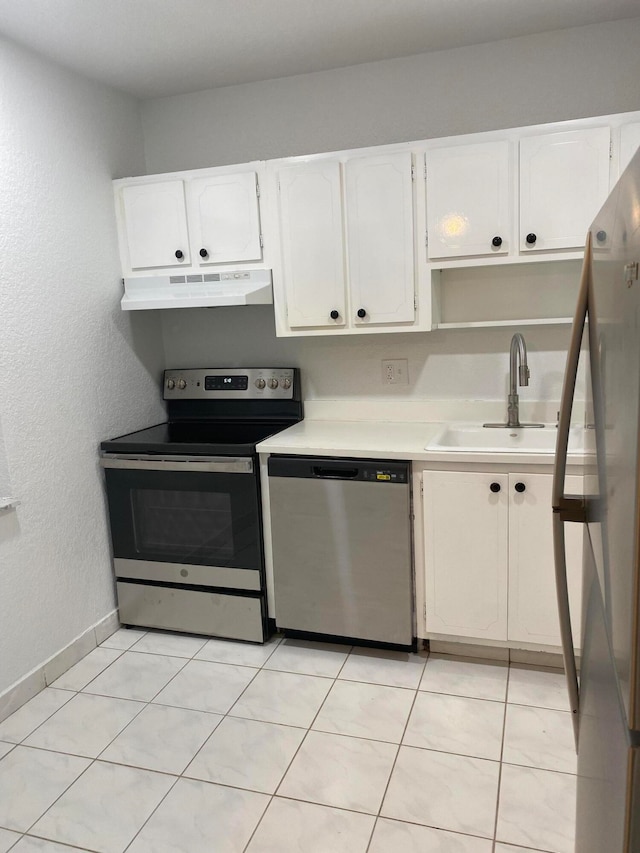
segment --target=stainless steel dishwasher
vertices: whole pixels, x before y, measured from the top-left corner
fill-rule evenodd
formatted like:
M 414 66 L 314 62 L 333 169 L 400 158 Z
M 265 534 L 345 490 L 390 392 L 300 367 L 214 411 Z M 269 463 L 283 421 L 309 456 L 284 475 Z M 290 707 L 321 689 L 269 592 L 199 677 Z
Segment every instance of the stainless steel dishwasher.
M 278 628 L 409 646 L 413 640 L 413 618 L 409 462 L 281 456 L 271 456 L 268 464 L 273 552 L 276 623 Z

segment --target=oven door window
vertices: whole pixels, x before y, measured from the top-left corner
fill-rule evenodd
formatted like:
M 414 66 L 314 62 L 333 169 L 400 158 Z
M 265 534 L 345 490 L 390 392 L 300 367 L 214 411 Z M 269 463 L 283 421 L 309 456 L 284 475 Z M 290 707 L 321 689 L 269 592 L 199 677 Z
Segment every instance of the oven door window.
M 132 489 L 130 493 L 134 539 L 137 552 L 143 554 L 153 551 L 182 556 L 188 553 L 193 557 L 199 557 L 206 561 L 232 558 L 235 552 L 231 497 L 229 493 L 148 489 Z
M 252 474 L 204 473 L 107 469 L 106 476 L 110 523 L 115 557 L 253 569 L 261 567 L 261 533 L 257 478 Z

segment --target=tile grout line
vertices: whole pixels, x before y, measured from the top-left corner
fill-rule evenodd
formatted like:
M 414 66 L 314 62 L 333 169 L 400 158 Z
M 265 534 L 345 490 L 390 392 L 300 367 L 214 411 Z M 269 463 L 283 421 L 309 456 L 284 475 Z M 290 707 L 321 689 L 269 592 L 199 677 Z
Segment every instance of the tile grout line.
M 134 716 L 124 728 L 114 736 L 106 747 L 97 754 L 99 755 L 95 757 L 85 756 L 75 756 L 71 753 L 61 753 L 54 750 L 45 750 L 52 752 L 56 754 L 70 755 L 70 756 L 83 758 L 90 761 L 86 768 L 62 791 L 43 813 L 39 815 L 37 819 L 32 823 L 28 829 L 25 834 L 30 833 L 31 829 L 51 810 L 68 790 L 91 768 L 99 759 L 99 757 L 113 742 L 142 712 L 150 703 L 150 701 L 146 701 L 148 702 L 143 702 L 143 706 L 139 709 L 138 713 Z M 80 691 L 75 691 L 76 696 L 83 692 L 86 687 L 101 674 L 104 672 L 118 660 L 122 657 L 125 652 L 129 651 L 131 647 L 128 649 L 121 650 L 121 654 L 116 658 L 104 669 L 93 679 L 87 683 L 84 688 Z M 174 786 L 177 781 L 178 777 L 176 777 L 174 782 L 171 786 L 167 792 L 167 795 L 171 789 L 172 790 Z M 61 842 L 57 839 L 45 839 L 48 840 L 53 840 L 57 843 L 64 843 L 66 842 Z M 105 696 L 104 698 L 119 699 L 123 697 L 112 697 Z M 27 737 L 30 737 L 37 729 L 39 726 L 31 732 Z M 51 718 L 57 711 L 61 709 L 64 705 L 53 713 L 47 720 Z M 88 693 L 85 695 L 103 695 L 101 694 L 92 694 Z M 141 701 L 139 700 L 134 700 L 128 699 L 124 701 Z M 158 771 L 151 771 L 144 769 L 148 772 L 160 772 Z M 72 701 L 70 698 L 65 705 Z M 167 773 L 161 775 L 167 775 L 169 776 L 174 774 L 165 774 Z M 188 662 L 187 658 L 184 665 Z M 178 672 L 182 671 L 183 666 Z M 127 765 L 118 765 L 121 766 L 129 766 Z M 137 642 L 143 638 L 139 638 Z M 165 799 L 163 797 L 161 801 Z M 172 678 L 175 677 L 176 673 Z M 36 747 L 30 747 L 33 748 L 38 748 Z M 28 746 L 24 748 L 29 748 Z M 145 821 L 144 826 L 147 821 Z M 33 837 L 38 837 L 37 835 Z
M 354 647 L 352 645 L 347 654 L 335 677 L 332 679 L 332 683 L 327 692 L 311 722 L 307 728 L 303 737 L 298 747 L 295 751 L 284 772 L 274 792 L 272 793 L 265 809 L 254 829 L 246 845 L 243 849 L 243 853 L 247 853 L 246 852 L 261 824 L 267 811 L 276 797 L 281 786 L 292 765 L 306 740 L 316 719 L 338 679 L 340 673 L 344 667 Z M 282 642 L 287 638 L 283 638 Z
M 184 776 L 185 771 L 196 758 L 209 741 L 216 730 L 223 721 L 229 716 L 229 712 L 235 705 L 248 688 L 253 682 L 259 673 L 263 670 L 266 663 L 271 657 L 279 646 L 282 641 L 281 639 L 275 645 L 275 647 L 259 667 L 246 667 L 249 668 L 254 668 L 256 671 L 254 675 L 251 679 L 245 686 L 241 692 L 232 703 L 231 705 L 223 715 L 218 712 L 207 712 L 210 713 L 217 713 L 221 718 L 213 730 L 196 752 L 187 763 L 183 771 L 179 775 L 174 784 L 154 810 L 147 820 L 140 828 L 126 849 L 128 849 L 135 840 L 144 827 L 149 821 L 153 815 L 164 801 L 170 792 L 180 779 L 191 779 L 191 777 Z M 252 833 L 248 843 L 250 843 L 252 837 L 263 818 L 264 814 L 269 806 L 274 796 L 271 796 L 257 824 Z M 197 659 L 203 662 L 218 663 L 225 665 L 225 662 L 215 661 L 208 661 L 204 659 Z M 205 782 L 205 780 L 196 780 L 195 781 L 203 782 L 206 784 L 220 784 L 213 782 Z M 196 655 L 203 649 L 206 643 L 195 653 Z M 226 665 L 241 666 L 240 664 L 231 664 L 227 663 Z M 196 659 L 195 656 L 190 659 L 192 660 Z M 239 790 L 250 790 L 248 789 L 238 789 Z M 224 787 L 233 787 L 231 786 L 221 786 Z M 257 793 L 265 793 L 263 792 L 254 792 Z M 157 698 L 158 694 L 153 698 Z
M 25 741 L 33 734 L 43 725 L 47 722 L 60 710 L 74 698 L 74 696 L 72 696 L 68 699 L 41 722 L 28 732 L 23 738 L 18 741 L 14 743 L 10 741 L 1 741 L 4 743 L 11 743 L 14 749 L 17 746 L 26 746 Z M 77 696 L 79 691 L 73 691 L 69 690 L 64 692 L 72 693 Z M 3 723 L 10 719 L 12 715 L 8 716 L 3 722 Z M 45 687 L 41 693 L 48 689 L 54 689 Z M 20 708 L 14 713 L 17 713 L 22 709 Z M 9 753 L 2 757 L 5 758 Z M 8 751 L 11 752 L 12 750 Z
M 189 760 L 183 771 L 179 774 L 180 778 L 193 779 L 196 781 L 207 781 L 205 780 L 199 780 L 194 777 L 186 776 L 183 774 L 204 748 L 220 725 L 227 717 L 231 716 L 229 713 L 255 679 L 263 667 L 266 662 L 276 650 L 280 643 L 278 642 L 273 650 L 264 662 L 260 667 L 246 667 L 256 669 L 255 674 L 232 703 L 228 710 L 224 713 L 212 711 L 203 712 L 220 716 L 220 720 L 205 740 Z M 192 709 L 186 709 L 182 706 L 175 706 L 167 705 L 163 707 L 175 707 L 184 710 L 194 710 Z M 219 663 L 225 665 L 219 661 L 205 661 L 202 662 Z M 226 664 L 234 666 L 242 666 L 239 664 Z M 232 717 L 232 719 L 246 719 L 244 718 Z M 209 784 L 217 784 L 215 783 L 209 782 Z M 256 792 L 260 794 L 265 792 Z
M 56 682 L 55 681 L 47 687 L 63 690 L 69 690 L 77 693 L 81 692 L 120 658 L 128 650 L 122 649 L 118 649 L 107 647 L 97 646 L 77 663 L 82 663 L 92 652 L 102 648 L 108 649 L 110 651 L 116 651 L 120 653 L 94 676 L 87 681 L 81 688 L 73 688 L 55 687 Z M 67 673 L 65 672 L 58 678 L 61 678 Z M 70 667 L 71 670 L 74 667 Z
M 190 661 L 194 659 L 194 655 L 190 658 L 185 659 L 185 663 L 151 699 L 144 702 L 142 707 L 139 711 L 101 751 L 97 758 L 100 758 L 104 753 L 129 727 L 144 711 L 148 707 L 153 704 L 161 704 L 159 703 L 154 703 L 154 699 L 181 673 Z M 150 772 L 162 772 L 164 771 L 151 770 L 148 768 L 136 768 Z M 176 707 L 182 710 L 193 710 L 178 706 L 167 706 L 163 705 L 160 707 Z M 122 766 L 136 766 L 134 765 L 121 764 L 120 762 L 108 762 Z M 206 643 L 193 654 L 197 654 Z M 145 637 L 141 637 L 134 645 L 134 646 Z M 203 713 L 209 713 L 213 715 L 216 712 L 200 712 Z M 145 653 L 148 654 L 162 654 L 160 653 Z M 221 719 L 213 730 L 220 724 Z M 131 701 L 143 701 L 141 700 L 128 700 Z M 90 694 L 93 695 L 103 695 L 101 694 Z M 170 776 L 176 774 L 166 774 Z M 114 699 L 119 697 L 110 697 Z M 148 636 L 148 632 L 144 635 Z M 217 713 L 216 716 L 221 716 Z
M 506 732 L 506 724 L 508 705 L 509 689 L 509 685 L 511 673 L 511 665 L 509 664 L 507 675 L 507 679 L 505 687 L 505 695 L 502 736 L 499 765 L 497 790 L 496 791 L 496 808 L 494 822 L 493 842 L 492 849 L 495 851 L 499 812 L 503 762 L 504 748 Z
M 187 763 L 183 771 L 176 775 L 180 778 L 184 776 L 184 772 L 191 763 L 204 747 L 220 724 L 227 715 L 227 713 L 222 713 L 218 711 L 204 711 L 201 709 L 193 709 L 182 706 L 159 703 L 154 701 L 157 697 L 179 673 L 183 671 L 187 664 L 191 661 L 200 659 L 195 658 L 195 655 L 199 653 L 206 644 L 206 641 L 201 648 L 195 652 L 191 658 L 186 659 L 185 665 L 172 676 L 169 680 L 151 699 L 144 703 L 144 706 L 136 716 L 115 737 L 100 754 L 100 757 L 113 743 L 146 708 L 151 705 L 162 707 L 174 708 L 178 710 L 194 711 L 198 713 L 203 713 L 215 716 L 220 717 L 219 721 L 200 747 Z M 256 673 L 245 687 L 242 692 L 244 692 L 260 670 L 258 668 L 246 666 L 246 668 L 256 669 Z M 136 766 L 134 765 L 129 765 L 118 762 L 108 762 L 122 766 Z M 166 771 L 149 770 L 149 768 L 137 768 L 151 772 L 164 772 Z M 217 663 L 222 663 L 220 662 L 203 660 L 204 663 L 210 662 Z M 242 666 L 238 664 L 231 664 L 234 666 Z M 171 776 L 176 774 L 167 774 Z M 193 778 L 191 777 L 183 777 L 186 778 Z
M 209 661 L 205 659 L 196 657 L 206 645 L 206 640 L 190 657 L 186 657 L 182 666 L 171 676 L 169 680 L 150 700 L 140 702 L 142 706 L 138 712 L 109 742 L 95 758 L 88 756 L 77 756 L 89 761 L 87 767 L 64 790 L 36 821 L 22 835 L 28 835 L 35 825 L 84 774 L 96 762 L 115 764 L 119 766 L 135 768 L 145 772 L 154 772 L 167 776 L 174 777 L 173 783 L 128 844 L 127 850 L 176 785 L 180 778 L 190 779 L 218 786 L 232 788 L 243 791 L 252 791 L 253 789 L 186 776 L 185 772 L 187 768 L 204 747 L 220 724 L 226 717 L 251 721 L 251 718 L 236 717 L 231 713 L 234 707 L 261 671 L 282 672 L 315 678 L 322 677 L 332 682 L 310 724 L 306 727 L 293 725 L 289 723 L 275 723 L 271 721 L 263 721 L 273 725 L 277 725 L 304 731 L 304 735 L 292 758 L 289 762 L 274 793 L 270 795 L 263 791 L 254 791 L 265 796 L 270 796 L 263 812 L 250 837 L 246 849 L 251 843 L 266 813 L 274 799 L 278 798 L 291 800 L 295 802 L 306 802 L 313 803 L 313 800 L 298 800 L 294 797 L 287 797 L 278 794 L 284 780 L 299 752 L 311 731 L 323 731 L 313 729 L 317 719 L 337 682 L 356 683 L 374 686 L 391 687 L 398 690 L 396 685 L 387 685 L 371 681 L 359 681 L 340 677 L 345 667 L 350 659 L 355 647 L 351 646 L 335 676 L 320 676 L 310 673 L 302 673 L 298 671 L 267 669 L 267 663 L 275 653 L 281 641 L 276 644 L 268 656 L 259 667 L 243 664 L 236 664 L 229 661 Z M 200 747 L 187 763 L 186 767 L 179 773 L 144 768 L 136 768 L 136 765 L 122 764 L 116 761 L 110 762 L 101 758 L 104 753 L 111 745 L 134 721 L 150 704 L 161 705 L 155 701 L 160 693 L 182 672 L 191 660 L 199 660 L 203 662 L 211 662 L 227 665 L 251 668 L 256 670 L 253 676 L 224 715 L 219 712 L 198 710 L 202 713 L 220 717 L 219 721 Z M 374 821 L 368 843 L 367 851 L 371 845 L 377 823 L 381 816 L 381 812 L 388 789 L 415 705 L 418 696 L 427 693 L 438 693 L 438 691 L 420 691 L 421 678 L 416 688 L 409 688 L 414 690 L 413 700 L 403 728 L 403 733 L 400 741 L 397 745 L 396 755 L 385 788 L 377 814 L 373 814 Z M 507 678 L 501 749 L 499 764 L 498 789 L 496 803 L 496 814 L 494 825 L 493 848 L 495 851 L 498 814 L 500 798 L 500 790 L 506 733 L 506 719 L 508 708 L 508 690 L 511 666 Z M 135 647 L 144 637 L 140 637 L 133 645 L 126 649 L 113 649 L 120 653 L 114 660 L 83 687 L 79 690 L 67 690 L 75 695 L 82 693 L 89 695 L 104 695 L 99 694 L 86 693 L 86 688 L 97 678 L 118 660 L 128 651 L 135 651 Z M 57 709 L 17 744 L 7 742 L 11 752 L 17 745 L 24 745 L 24 741 L 42 726 L 67 704 L 73 700 L 73 696 Z M 375 738 L 358 735 L 350 735 L 337 732 L 326 732 L 329 734 L 349 738 L 385 743 L 394 743 Z M 339 806 L 329 806 L 325 803 L 317 803 L 317 806 L 334 808 L 356 814 L 366 815 L 371 813 L 346 808 Z M 184 658 L 182 655 L 167 655 L 161 651 L 137 652 L 153 656 Z M 108 696 L 104 694 L 106 698 L 129 701 L 141 701 L 123 697 Z M 27 748 L 39 749 L 52 752 L 58 752 L 58 750 L 35 746 Z M 165 706 L 187 711 L 194 710 L 180 706 Z M 575 774 L 564 771 L 553 771 L 561 774 L 575 776 Z M 428 663 L 428 653 L 422 671 L 422 676 Z M 459 754 L 443 750 L 429 750 L 451 754 Z M 561 710 L 547 708 L 539 706 L 542 710 Z M 52 683 L 51 688 L 63 690 L 68 688 L 56 688 Z M 429 749 L 425 747 L 414 747 L 418 749 Z M 539 707 L 537 706 L 525 705 L 524 707 Z M 478 699 L 478 697 L 466 697 L 472 699 Z M 76 755 L 73 753 L 62 753 L 69 755 Z M 442 694 L 455 696 L 458 694 Z M 530 765 L 514 765 L 526 767 Z M 414 824 L 419 827 L 424 824 Z M 458 833 L 465 836 L 467 833 Z M 497 700 L 483 700 L 487 701 L 499 701 Z M 519 705 L 522 703 L 510 703 Z M 532 769 L 544 769 L 532 767 Z M 404 687 L 399 689 L 408 689 Z M 403 821 L 408 823 L 412 821 Z
M 373 839 L 373 835 L 378 822 L 381 816 L 381 812 L 387 795 L 388 790 L 397 762 L 404 737 L 412 714 L 414 709 L 416 700 L 419 693 L 419 684 L 421 683 L 428 660 L 428 654 L 421 676 L 418 686 L 415 690 L 413 700 L 403 728 L 402 734 L 398 743 L 396 753 L 391 768 L 380 802 L 375 818 L 368 844 L 366 850 L 368 852 Z
M 152 704 L 154 699 L 174 680 L 178 674 L 182 672 L 189 662 L 194 659 L 194 655 L 204 647 L 204 643 L 191 657 L 186 659 L 184 664 L 169 680 L 160 690 L 156 692 L 152 698 L 146 702 L 140 710 L 139 714 L 131 720 L 129 724 L 122 729 L 120 733 L 104 748 L 100 754 L 101 756 L 106 750 L 126 729 L 148 706 Z M 136 832 L 124 849 L 123 853 L 130 848 L 140 833 L 151 819 L 161 805 L 169 795 L 174 788 L 182 775 L 166 774 L 162 775 L 174 775 L 174 781 Z M 142 636 L 129 650 L 144 638 Z M 152 771 L 142 767 L 147 772 L 160 772 L 158 771 Z M 128 765 L 118 765 L 121 766 L 130 766 Z
M 144 828 L 149 822 L 165 800 L 173 790 L 181 777 L 175 775 L 173 783 L 162 797 L 143 823 L 138 829 L 124 849 L 123 853 L 130 848 Z M 150 772 L 157 772 L 155 771 L 147 771 Z

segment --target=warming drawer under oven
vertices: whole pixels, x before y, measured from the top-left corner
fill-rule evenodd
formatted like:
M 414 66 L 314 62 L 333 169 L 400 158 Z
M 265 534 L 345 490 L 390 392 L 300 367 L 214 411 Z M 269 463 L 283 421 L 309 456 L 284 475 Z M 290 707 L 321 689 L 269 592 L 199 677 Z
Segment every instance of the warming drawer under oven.
M 253 458 L 171 455 L 137 455 L 102 453 L 101 462 L 105 475 L 121 623 L 263 642 L 266 633 L 259 489 Z

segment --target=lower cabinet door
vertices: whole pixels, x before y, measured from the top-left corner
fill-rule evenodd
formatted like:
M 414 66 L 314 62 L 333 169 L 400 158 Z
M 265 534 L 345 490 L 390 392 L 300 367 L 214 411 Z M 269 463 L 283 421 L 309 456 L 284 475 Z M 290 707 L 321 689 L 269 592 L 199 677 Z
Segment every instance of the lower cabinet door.
M 556 595 L 553 548 L 551 499 L 552 474 L 509 474 L 509 605 L 508 640 L 557 646 L 561 644 Z M 580 637 L 580 621 L 582 570 L 582 525 L 568 523 L 565 527 L 567 571 L 574 637 Z M 566 479 L 566 492 L 582 494 L 582 478 L 569 475 Z
M 494 640 L 507 640 L 508 508 L 508 475 L 470 472 L 426 471 L 423 475 L 423 507 L 424 518 L 426 633 Z

